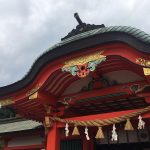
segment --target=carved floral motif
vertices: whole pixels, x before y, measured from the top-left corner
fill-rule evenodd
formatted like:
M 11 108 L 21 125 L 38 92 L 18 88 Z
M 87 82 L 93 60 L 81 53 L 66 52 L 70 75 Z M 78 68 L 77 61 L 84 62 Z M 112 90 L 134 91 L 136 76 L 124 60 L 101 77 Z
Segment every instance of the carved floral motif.
M 76 75 L 82 78 L 87 76 L 91 71 L 94 71 L 97 65 L 106 60 L 106 56 L 102 55 L 100 55 L 104 52 L 102 51 L 98 52 L 97 52 L 93 54 L 80 57 L 70 60 L 66 62 L 65 63 L 65 64 L 62 69 L 62 71 L 70 72 L 72 74 L 70 75 L 76 76 Z
M 147 60 L 143 58 L 137 58 L 136 61 L 136 63 L 140 64 L 141 66 L 145 66 L 143 68 L 143 72 L 145 76 L 146 76 L 150 75 L 150 67 L 149 69 L 150 65 L 150 60 Z
M 137 63 L 141 65 L 146 67 L 150 67 L 150 61 L 143 58 L 138 58 L 136 59 L 136 63 Z

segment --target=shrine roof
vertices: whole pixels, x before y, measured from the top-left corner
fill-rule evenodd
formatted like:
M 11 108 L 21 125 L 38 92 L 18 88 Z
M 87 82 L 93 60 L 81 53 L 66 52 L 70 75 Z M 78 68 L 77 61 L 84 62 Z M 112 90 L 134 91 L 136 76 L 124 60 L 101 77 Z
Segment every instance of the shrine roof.
M 80 34 L 75 35 L 68 38 L 66 38 L 59 43 L 47 49 L 33 64 L 31 68 L 27 74 L 20 80 L 10 85 L 2 87 L 0 87 L 0 96 L 5 96 L 6 94 L 10 94 L 19 90 L 30 84 L 33 81 L 44 65 L 57 59 L 61 57 L 63 57 L 71 53 L 81 51 L 85 49 L 86 48 L 93 47 L 101 44 L 105 44 L 115 42 L 120 42 L 125 43 L 135 48 L 139 51 L 146 53 L 150 53 L 150 35 L 138 29 L 132 27 L 126 26 L 111 26 L 109 27 L 103 27 L 80 33 Z
M 89 37 L 99 34 L 101 34 L 113 32 L 120 32 L 128 34 L 135 37 L 141 41 L 143 41 L 145 43 L 150 43 L 150 35 L 139 29 L 129 26 L 111 26 L 107 27 L 104 27 L 96 29 L 81 33 L 66 39 L 61 42 L 57 44 L 53 47 L 52 46 L 52 50 L 53 48 L 59 46 L 75 41 L 80 39 Z M 49 49 L 50 51 L 51 49 L 51 48 Z
M 26 120 L 21 118 L 11 118 L 13 119 L 1 120 L 0 123 L 0 134 L 3 133 L 15 132 L 20 131 L 35 129 L 41 126 L 42 126 L 42 124 L 38 122 L 30 120 Z
M 101 34 L 109 33 L 113 33 L 113 34 L 118 32 L 122 33 L 127 34 L 134 37 L 138 40 L 140 40 L 140 41 L 145 43 L 146 44 L 150 44 L 150 35 L 139 29 L 129 26 L 110 26 L 108 27 L 104 27 L 96 29 L 91 30 L 86 32 L 81 33 L 65 39 L 46 50 L 44 54 L 48 52 L 57 48 L 75 41 L 90 37 L 95 36 Z M 122 41 L 121 36 L 119 40 L 118 38 L 118 41 Z M 150 52 L 150 51 L 146 51 L 145 49 L 145 52 Z M 142 51 L 142 49 L 137 49 L 140 50 Z

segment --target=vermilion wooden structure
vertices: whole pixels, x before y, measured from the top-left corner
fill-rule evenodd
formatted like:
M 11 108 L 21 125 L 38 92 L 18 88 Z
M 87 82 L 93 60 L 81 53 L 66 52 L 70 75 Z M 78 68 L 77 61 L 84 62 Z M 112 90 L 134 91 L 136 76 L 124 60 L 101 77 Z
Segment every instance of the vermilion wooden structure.
M 2 105 L 9 105 L 15 109 L 17 113 L 26 118 L 42 122 L 44 122 L 46 116 L 57 116 L 61 118 L 70 118 L 76 120 L 105 119 L 122 115 L 130 112 L 150 105 L 150 40 L 149 35 L 135 28 L 120 26 L 116 27 L 94 26 L 79 22 L 78 27 L 74 30 L 57 45 L 51 48 L 45 53 L 37 59 L 31 69 L 25 77 L 16 83 L 0 88 L 0 97 Z M 77 75 L 73 76 L 69 71 L 61 71 L 65 64 L 72 60 L 78 64 L 78 61 L 88 61 L 87 57 L 91 57 L 94 54 L 99 57 L 100 53 L 107 59 L 97 65 L 94 71 L 85 72 L 87 71 L 86 66 L 88 62 L 81 65 L 79 71 L 83 71 L 85 73 L 83 79 Z M 47 137 L 47 143 L 46 150 L 60 150 L 60 139 L 65 137 L 61 137 L 60 128 L 64 128 L 65 124 L 54 122 L 52 126 L 49 129 Z M 68 138 L 83 138 L 83 150 L 93 149 L 93 141 L 87 141 L 82 137 L 71 136 Z M 150 113 L 147 113 L 141 116 L 147 119 L 149 124 Z M 50 108 L 50 112 L 48 113 L 46 108 Z

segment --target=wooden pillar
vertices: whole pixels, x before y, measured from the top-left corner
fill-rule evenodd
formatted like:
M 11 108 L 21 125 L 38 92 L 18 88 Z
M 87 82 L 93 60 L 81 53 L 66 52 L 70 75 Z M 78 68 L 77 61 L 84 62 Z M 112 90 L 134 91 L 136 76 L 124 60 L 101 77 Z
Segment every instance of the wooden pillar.
M 89 150 L 89 147 L 88 142 L 84 137 L 83 139 L 83 150 Z
M 83 139 L 83 150 L 93 150 L 94 148 L 94 144 L 93 139 L 92 139 L 88 141 L 85 139 Z
M 93 135 L 93 132 L 89 132 L 90 138 L 90 140 L 87 140 L 85 136 L 83 138 L 83 150 L 94 150 L 94 139 L 95 139 Z M 92 128 L 91 130 L 93 131 Z
M 60 139 L 59 132 L 59 128 L 57 128 L 57 124 L 55 123 L 54 123 L 52 128 L 50 128 L 50 129 L 47 136 L 47 146 L 46 150 L 60 150 Z

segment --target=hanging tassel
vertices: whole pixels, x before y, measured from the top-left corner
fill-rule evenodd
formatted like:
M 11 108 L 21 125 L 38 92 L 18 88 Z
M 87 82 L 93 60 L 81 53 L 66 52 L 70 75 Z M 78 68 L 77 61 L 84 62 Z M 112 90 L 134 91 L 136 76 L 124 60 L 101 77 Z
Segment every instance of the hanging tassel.
M 80 135 L 79 131 L 76 125 L 73 130 L 72 135 Z
M 69 126 L 67 122 L 65 128 L 65 132 L 66 138 L 69 134 Z
M 125 130 L 130 131 L 130 130 L 134 130 L 134 129 L 130 121 L 130 119 L 127 119 L 125 126 Z
M 97 139 L 104 139 L 104 135 L 102 129 L 102 127 L 98 127 L 98 129 L 97 133 L 95 137 Z
M 116 130 L 115 124 L 113 124 L 112 135 L 111 141 L 117 141 L 118 140 L 118 136 Z
M 90 140 L 89 134 L 88 133 L 88 129 L 89 128 L 85 127 L 85 132 L 84 132 L 86 136 L 86 139 L 89 140 Z
M 143 121 L 141 116 L 139 115 L 138 119 L 139 119 L 138 125 L 138 129 L 144 129 L 145 127 L 145 122 Z

